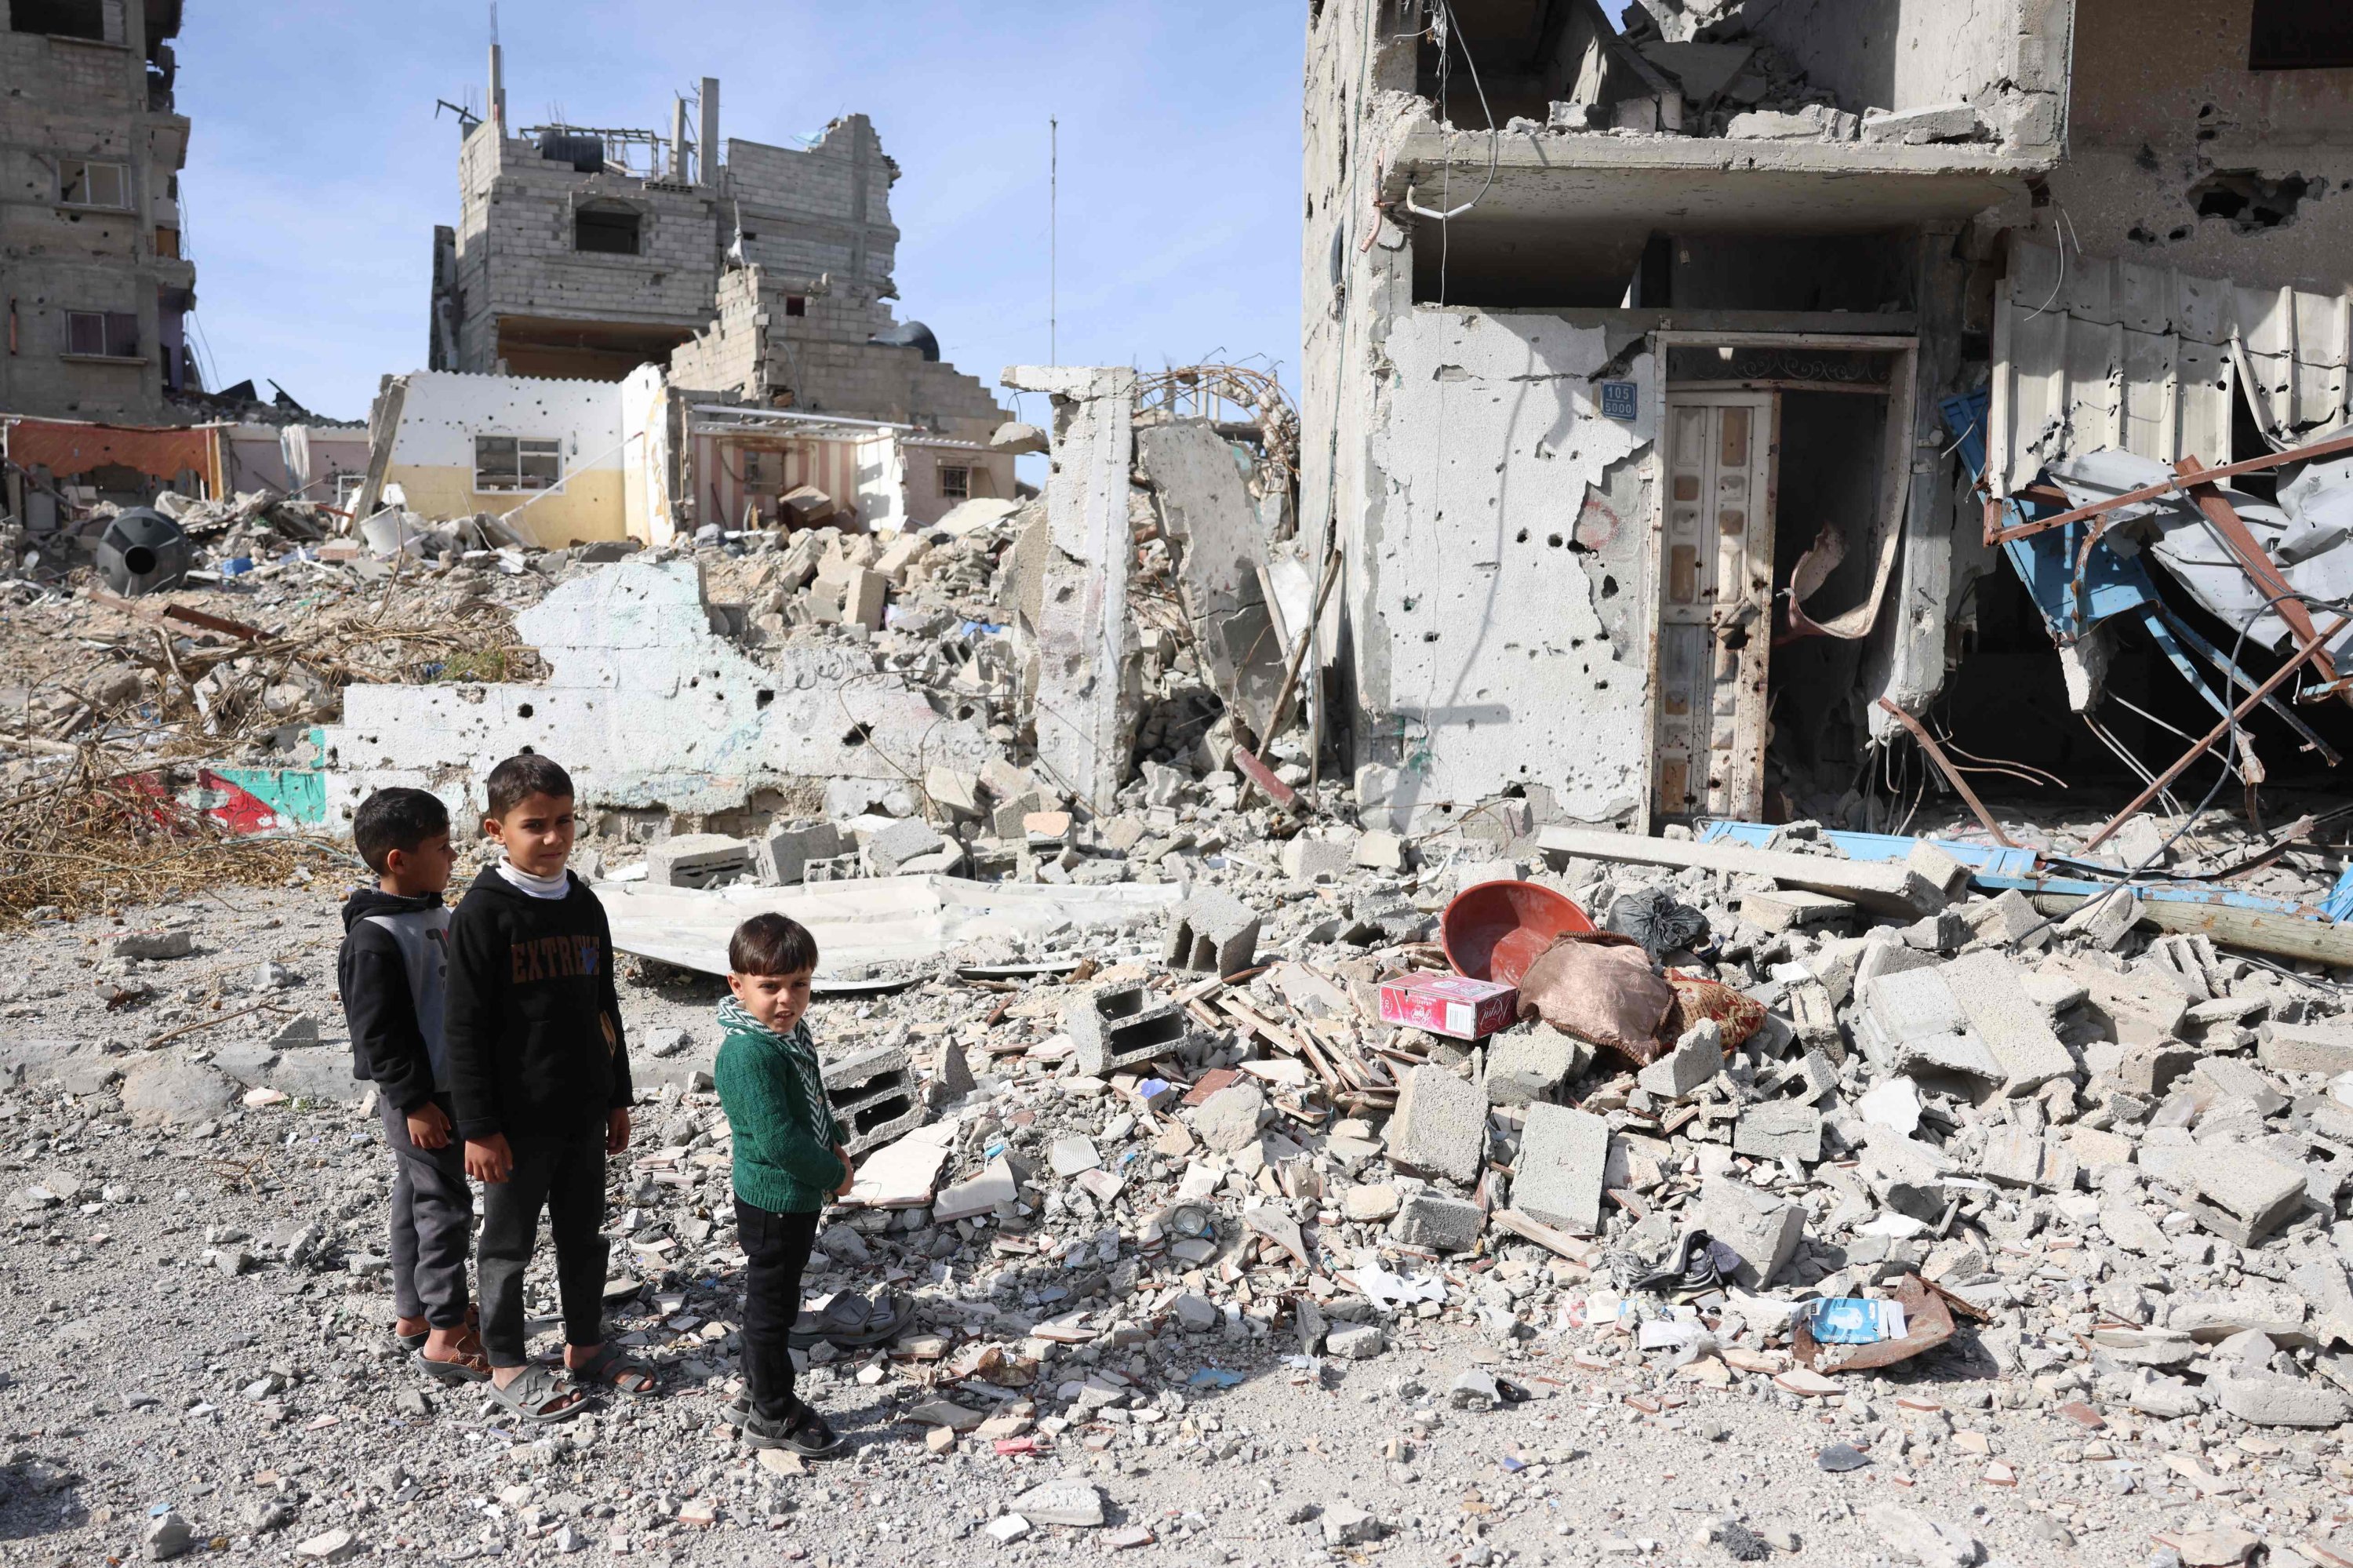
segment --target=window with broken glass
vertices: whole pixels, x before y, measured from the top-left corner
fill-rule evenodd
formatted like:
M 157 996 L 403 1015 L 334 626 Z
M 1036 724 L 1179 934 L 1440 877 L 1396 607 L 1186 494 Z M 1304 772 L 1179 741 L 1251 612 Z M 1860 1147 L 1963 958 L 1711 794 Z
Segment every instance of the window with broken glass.
M 943 465 L 938 469 L 939 493 L 943 498 L 961 500 L 969 499 L 971 471 L 967 465 Z
M 129 168 L 123 164 L 65 159 L 59 163 L 59 203 L 64 206 L 119 209 L 129 207 Z
M 557 440 L 481 435 L 475 437 L 475 491 L 480 492 L 540 491 L 552 487 L 561 480 L 561 441 Z

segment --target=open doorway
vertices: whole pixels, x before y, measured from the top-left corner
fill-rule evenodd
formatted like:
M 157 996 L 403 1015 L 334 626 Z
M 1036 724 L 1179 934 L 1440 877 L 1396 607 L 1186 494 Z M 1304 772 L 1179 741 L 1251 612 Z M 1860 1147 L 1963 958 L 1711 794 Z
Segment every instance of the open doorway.
M 1662 821 L 1722 817 L 1753 821 L 1768 814 L 1768 752 L 1778 773 L 1855 757 L 1862 737 L 1854 705 L 1863 645 L 1885 600 L 1907 488 L 1914 348 L 1908 338 L 1736 334 L 1718 340 L 1667 343 L 1656 544 L 1657 634 L 1651 811 Z

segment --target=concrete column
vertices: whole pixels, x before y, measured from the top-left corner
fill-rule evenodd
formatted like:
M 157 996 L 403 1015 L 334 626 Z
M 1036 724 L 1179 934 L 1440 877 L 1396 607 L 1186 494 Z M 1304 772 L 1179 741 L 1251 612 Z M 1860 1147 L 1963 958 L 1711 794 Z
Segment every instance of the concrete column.
M 1002 373 L 1005 387 L 1050 394 L 1054 410 L 1053 450 L 1046 490 L 1048 542 L 1044 556 L 1036 637 L 1039 669 L 1034 722 L 1039 761 L 1061 788 L 1100 813 L 1113 810 L 1124 778 L 1135 720 L 1134 670 L 1127 624 L 1127 570 L 1131 549 L 1129 500 L 1135 374 L 1131 368 L 1015 366 Z
M 1951 499 L 1947 480 L 1951 466 L 1941 451 L 1941 399 L 1958 388 L 1963 308 L 1969 265 L 1955 253 L 1956 234 L 1949 230 L 1923 232 L 1917 239 L 1915 285 L 1918 355 L 1913 416 L 1915 443 L 1900 559 L 1883 644 L 1876 637 L 1867 664 L 1866 692 L 1873 690 L 1915 715 L 1935 697 L 1943 685 L 1954 549 Z M 1893 717 L 1869 702 L 1867 715 L 1873 739 L 1884 741 L 1896 726 Z
M 718 188 L 722 165 L 720 142 L 720 83 L 717 78 L 702 78 L 700 106 L 700 143 L 698 150 L 700 181 L 714 190 Z

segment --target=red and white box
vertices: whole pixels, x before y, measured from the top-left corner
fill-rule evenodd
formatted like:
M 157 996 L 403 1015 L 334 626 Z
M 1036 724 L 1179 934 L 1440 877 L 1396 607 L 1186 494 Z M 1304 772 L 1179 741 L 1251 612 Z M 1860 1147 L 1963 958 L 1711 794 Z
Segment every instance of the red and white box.
M 1419 972 L 1383 981 L 1377 990 L 1380 1020 L 1462 1040 L 1476 1040 L 1510 1026 L 1516 1019 L 1517 991 L 1514 986 L 1433 972 Z

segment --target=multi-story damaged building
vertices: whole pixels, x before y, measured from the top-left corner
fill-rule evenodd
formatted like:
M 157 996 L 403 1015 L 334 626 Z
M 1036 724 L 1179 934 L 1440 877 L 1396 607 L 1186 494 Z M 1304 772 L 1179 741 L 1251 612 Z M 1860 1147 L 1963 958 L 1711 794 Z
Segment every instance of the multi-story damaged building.
M 436 231 L 430 355 L 432 369 L 618 382 L 642 364 L 666 365 L 676 386 L 801 413 L 901 423 L 982 444 L 1005 414 L 981 383 L 943 362 L 929 329 L 893 318 L 895 229 L 888 196 L 898 171 L 864 114 L 841 117 L 803 148 L 719 138 L 719 81 L 703 79 L 694 136 L 684 101 L 676 104 L 669 132 L 507 125 L 499 50 L 493 46 L 489 115 L 467 125 L 459 156 L 460 222 Z
M 2242 460 L 2345 423 L 2353 311 L 2353 12 L 2296 0 L 1637 0 L 1616 25 L 1595 0 L 1319 0 L 1311 8 L 1306 83 L 1302 533 L 1344 556 L 1341 625 L 1327 648 L 1366 792 L 1422 814 L 1520 794 L 1544 817 L 1641 827 L 1702 816 L 1849 815 L 1877 746 L 1925 711 L 2001 756 L 2060 757 L 2071 747 L 2178 750 L 2155 720 L 2201 733 L 2211 720 L 2232 623 L 2184 573 L 2119 622 L 2070 615 L 2066 571 L 1990 536 L 1996 525 L 2065 502 L 2048 476 L 2104 448 L 2140 464 Z M 2263 474 L 2239 503 L 2252 519 L 2273 493 Z
M 183 330 L 194 306 L 195 268 L 181 248 L 177 177 L 185 164 L 190 124 L 174 107 L 174 38 L 182 21 L 180 0 L 0 0 L 0 312 L 5 312 L 5 345 L 0 347 L 0 413 L 150 424 L 170 418 L 169 396 L 200 386 Z

